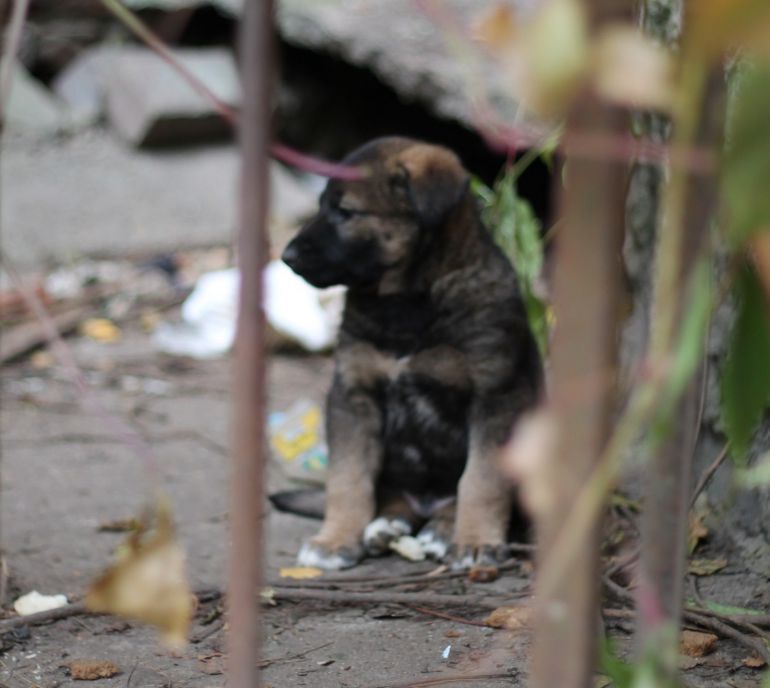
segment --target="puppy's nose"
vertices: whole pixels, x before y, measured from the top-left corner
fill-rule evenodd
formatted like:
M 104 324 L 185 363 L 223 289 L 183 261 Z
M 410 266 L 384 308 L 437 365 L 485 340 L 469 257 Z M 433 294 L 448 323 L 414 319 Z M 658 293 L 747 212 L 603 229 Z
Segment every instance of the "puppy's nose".
M 281 258 L 289 267 L 293 267 L 299 258 L 299 250 L 294 242 L 291 242 L 285 249 L 282 254 Z

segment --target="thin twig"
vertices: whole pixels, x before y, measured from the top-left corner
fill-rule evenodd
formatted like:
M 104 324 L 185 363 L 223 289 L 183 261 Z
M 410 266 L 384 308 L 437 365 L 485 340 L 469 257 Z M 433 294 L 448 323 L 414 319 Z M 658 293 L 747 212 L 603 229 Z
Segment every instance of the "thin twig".
M 74 603 L 53 609 L 22 616 L 11 617 L 0 621 L 0 634 L 22 626 L 33 626 L 42 625 L 74 616 L 88 613 L 88 611 L 82 603 Z
M 319 646 L 313 647 L 289 656 L 274 658 L 267 658 L 259 661 L 258 664 L 259 668 L 266 668 L 273 664 L 294 661 L 302 658 L 313 652 L 320 650 L 333 645 L 335 641 L 330 641 Z
M 468 681 L 491 680 L 510 680 L 514 679 L 516 675 L 509 672 L 507 673 L 465 674 L 441 676 L 433 678 L 416 681 L 409 681 L 404 683 L 390 684 L 375 687 L 377 688 L 427 688 L 431 686 L 453 683 L 459 683 Z
M 707 628 L 714 631 L 723 636 L 731 638 L 748 648 L 756 652 L 766 663 L 770 664 L 770 652 L 764 642 L 757 638 L 752 637 L 736 629 L 713 616 L 687 610 L 683 612 L 684 619 L 703 628 Z
M 483 622 L 466 619 L 423 607 L 419 606 L 410 606 L 409 608 L 415 611 L 432 616 L 457 623 L 480 627 L 489 628 L 489 626 Z
M 487 609 L 495 609 L 509 601 L 505 598 L 494 598 L 475 595 L 458 595 L 427 593 L 341 591 L 310 589 L 280 588 L 272 588 L 273 598 L 277 601 L 314 601 L 346 605 L 353 605 L 365 603 L 376 604 L 435 605 L 451 607 L 475 607 Z
M 710 480 L 724 461 L 728 454 L 729 446 L 726 444 L 715 459 L 703 472 L 700 477 L 696 486 L 693 491 L 690 501 L 689 508 L 693 508 L 698 497 L 705 488 Z

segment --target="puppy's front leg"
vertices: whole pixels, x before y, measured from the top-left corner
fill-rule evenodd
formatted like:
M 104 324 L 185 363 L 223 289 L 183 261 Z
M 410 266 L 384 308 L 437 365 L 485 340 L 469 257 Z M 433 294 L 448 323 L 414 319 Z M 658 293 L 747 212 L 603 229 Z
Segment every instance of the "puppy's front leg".
M 458 487 L 457 508 L 453 544 L 450 554 L 454 567 L 467 568 L 475 564 L 492 565 L 499 559 L 504 558 L 505 544 L 512 506 L 513 488 L 507 479 L 501 474 L 498 462 L 499 452 L 510 430 L 512 418 L 509 412 L 488 417 L 475 409 L 472 420 L 468 460 Z
M 376 402 L 365 392 L 345 389 L 336 380 L 329 394 L 327 406 L 327 431 L 329 446 L 329 464 L 326 486 L 326 504 L 324 521 L 320 532 L 302 547 L 297 560 L 301 565 L 332 569 L 348 568 L 359 562 L 364 554 L 362 535 L 365 528 L 374 517 L 376 508 L 376 480 L 380 470 L 382 458 L 382 446 L 380 440 L 381 414 Z

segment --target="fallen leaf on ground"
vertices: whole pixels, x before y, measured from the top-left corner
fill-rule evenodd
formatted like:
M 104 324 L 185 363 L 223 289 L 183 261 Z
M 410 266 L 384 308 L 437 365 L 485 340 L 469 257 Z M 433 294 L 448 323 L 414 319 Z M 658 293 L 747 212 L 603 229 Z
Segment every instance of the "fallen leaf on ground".
M 225 669 L 225 663 L 223 653 L 215 653 L 211 654 L 197 656 L 199 670 L 208 675 L 220 675 L 224 673 Z
M 516 630 L 526 628 L 531 625 L 532 609 L 527 606 L 502 606 L 492 611 L 488 617 L 483 621 L 485 625 L 495 628 L 501 628 L 509 630 Z
M 763 667 L 767 664 L 764 659 L 757 655 L 753 655 L 743 659 L 742 663 L 745 667 L 758 669 Z
M 455 630 L 454 630 L 449 629 L 444 635 L 448 638 L 456 638 L 461 637 L 461 633 Z
M 688 537 L 688 551 L 691 555 L 695 550 L 699 543 L 709 535 L 709 531 L 704 522 L 707 514 L 705 510 L 691 511 L 689 518 Z
M 725 558 L 718 558 L 716 559 L 694 559 L 689 562 L 688 569 L 689 573 L 696 576 L 709 576 L 723 569 L 727 566 L 728 562 Z
M 161 501 L 156 505 L 154 514 L 143 519 L 139 530 L 132 532 L 120 548 L 118 561 L 93 583 L 85 598 L 86 607 L 93 612 L 114 614 L 152 624 L 160 630 L 162 639 L 168 646 L 184 647 L 194 607 L 194 599 L 186 578 L 184 552 L 176 540 L 168 506 Z M 154 529 L 148 533 L 150 518 L 154 519 Z
M 281 578 L 287 578 L 299 580 L 315 578 L 319 577 L 324 573 L 321 569 L 313 567 L 289 567 L 287 568 L 281 568 L 279 574 Z
M 467 578 L 472 582 L 485 583 L 493 582 L 499 578 L 499 570 L 497 566 L 485 566 L 475 565 L 471 567 Z
M 138 530 L 140 529 L 140 524 L 138 520 L 134 518 L 128 518 L 126 519 L 118 519 L 102 523 L 98 527 L 98 532 L 128 532 Z
M 121 672 L 118 667 L 114 662 L 103 660 L 75 660 L 65 665 L 70 671 L 70 675 L 73 680 L 96 680 L 104 678 L 109 678 Z
M 705 660 L 700 657 L 691 657 L 680 655 L 679 662 L 679 666 L 680 670 L 687 671 L 704 664 Z
M 702 657 L 712 652 L 715 648 L 717 640 L 717 636 L 710 633 L 704 633 L 685 629 L 682 633 L 680 645 L 680 652 L 689 657 Z
M 112 343 L 118 341 L 121 337 L 121 331 L 114 323 L 107 319 L 103 318 L 90 318 L 83 322 L 80 327 L 81 334 L 96 341 L 106 343 Z

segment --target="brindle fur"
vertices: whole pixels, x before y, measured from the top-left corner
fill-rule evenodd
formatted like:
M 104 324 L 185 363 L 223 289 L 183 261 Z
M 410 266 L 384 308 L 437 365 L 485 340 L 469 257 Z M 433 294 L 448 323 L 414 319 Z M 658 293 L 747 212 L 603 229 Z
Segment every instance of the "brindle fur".
M 479 561 L 505 542 L 512 506 L 512 489 L 497 468 L 497 455 L 519 413 L 534 403 L 541 389 L 542 365 L 527 319 L 513 269 L 483 226 L 463 168 L 456 156 L 445 148 L 401 138 L 378 139 L 353 152 L 344 162 L 364 167 L 368 175 L 360 181 L 331 180 L 321 197 L 319 214 L 301 230 L 284 252 L 284 260 L 298 273 L 317 286 L 346 283 L 348 290 L 336 355 L 335 377 L 327 400 L 327 430 L 330 449 L 325 518 L 320 532 L 304 546 L 300 556 L 302 562 L 335 569 L 355 565 L 366 553 L 361 533 L 376 516 L 402 520 L 411 531 L 452 540 L 451 557 L 465 565 Z M 388 542 L 367 542 L 369 554 L 382 552 Z M 432 515 L 414 504 L 442 504 Z M 456 495 L 456 509 L 447 498 Z

